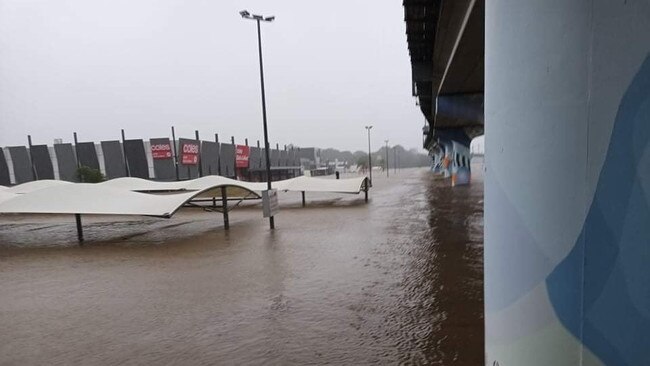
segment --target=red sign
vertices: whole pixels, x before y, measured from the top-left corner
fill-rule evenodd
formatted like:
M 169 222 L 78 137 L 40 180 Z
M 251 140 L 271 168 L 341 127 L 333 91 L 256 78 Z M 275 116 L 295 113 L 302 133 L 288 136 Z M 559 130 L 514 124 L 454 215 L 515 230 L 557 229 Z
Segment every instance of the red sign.
M 160 144 L 152 144 L 151 147 L 151 151 L 153 159 L 168 159 L 172 158 L 172 149 L 170 144 L 168 143 L 164 143 Z
M 236 167 L 239 168 L 248 168 L 249 164 L 249 160 L 250 150 L 249 146 L 241 145 L 236 145 Z
M 199 160 L 199 151 L 200 151 L 198 142 L 194 143 L 189 143 L 185 142 L 187 143 L 182 144 L 181 153 L 181 163 L 185 165 L 197 165 Z

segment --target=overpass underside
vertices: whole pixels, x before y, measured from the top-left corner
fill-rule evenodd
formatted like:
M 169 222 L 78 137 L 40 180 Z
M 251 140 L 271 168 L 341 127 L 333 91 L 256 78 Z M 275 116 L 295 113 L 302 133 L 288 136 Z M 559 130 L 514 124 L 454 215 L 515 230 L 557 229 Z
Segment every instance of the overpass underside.
M 470 161 L 469 144 L 473 138 L 483 134 L 484 76 L 484 30 L 485 8 L 484 0 L 457 0 L 453 1 L 433 0 L 404 0 L 404 7 L 408 47 L 412 66 L 412 93 L 426 120 L 423 130 L 423 147 L 427 149 L 432 157 L 433 170 L 444 175 L 452 178 L 452 185 L 468 183 L 470 178 Z
M 484 256 L 486 365 L 650 365 L 650 268 L 650 86 L 650 0 L 603 1 L 431 0 L 404 0 L 408 37 L 413 69 L 413 92 L 426 118 L 424 144 L 438 161 L 440 152 L 455 149 L 483 130 L 483 104 L 487 126 L 485 144 Z

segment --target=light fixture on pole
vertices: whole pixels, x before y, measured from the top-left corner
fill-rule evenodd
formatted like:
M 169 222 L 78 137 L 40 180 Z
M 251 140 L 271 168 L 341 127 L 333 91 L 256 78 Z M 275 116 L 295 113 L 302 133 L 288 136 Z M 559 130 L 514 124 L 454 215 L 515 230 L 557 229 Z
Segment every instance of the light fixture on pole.
M 389 140 L 385 140 L 386 146 L 385 155 L 386 153 L 386 170 L 387 178 L 389 177 L 389 173 L 388 156 L 389 156 L 388 151 L 388 146 Z
M 263 121 L 264 136 L 265 150 L 266 170 L 267 180 L 267 188 L 270 194 L 272 187 L 271 180 L 270 157 L 270 148 L 268 138 L 267 118 L 266 109 L 265 93 L 264 80 L 263 65 L 260 22 L 272 22 L 275 18 L 275 16 L 271 16 L 265 17 L 261 15 L 250 14 L 247 10 L 243 10 L 238 13 L 245 19 L 255 20 L 257 25 L 258 43 L 260 74 Z M 272 214 L 269 217 L 270 228 L 274 230 L 274 218 Z
M 371 125 L 369 126 L 365 126 L 366 131 L 367 129 L 368 141 L 368 159 L 369 179 L 369 186 L 373 187 L 372 186 L 372 171 L 371 154 L 370 135 L 370 130 L 371 130 L 373 126 Z

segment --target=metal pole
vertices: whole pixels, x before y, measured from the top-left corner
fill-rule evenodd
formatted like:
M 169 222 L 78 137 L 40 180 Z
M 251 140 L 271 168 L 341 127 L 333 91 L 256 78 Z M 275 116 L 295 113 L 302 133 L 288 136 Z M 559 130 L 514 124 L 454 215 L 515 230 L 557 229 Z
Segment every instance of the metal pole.
M 305 207 L 306 206 L 306 202 L 305 191 L 300 192 L 302 193 L 302 207 Z
M 368 183 L 367 181 L 364 189 L 365 201 L 367 204 L 368 200 Z
M 202 177 L 203 175 L 202 163 L 201 154 L 201 145 L 200 141 L 199 132 L 198 130 L 195 130 L 195 138 L 199 146 L 199 158 L 198 167 L 199 177 Z
M 73 138 L 75 146 L 75 155 L 77 168 L 79 168 L 80 167 L 79 156 L 77 147 L 78 143 L 77 133 L 75 132 L 73 132 Z
M 83 229 L 82 225 L 81 216 L 80 214 L 75 214 L 76 228 L 77 229 L 78 241 L 81 243 L 79 244 L 83 243 L 84 239 L 83 234 Z
M 388 140 L 385 140 L 386 146 L 386 152 L 385 150 L 386 158 L 386 171 L 387 179 L 389 176 L 389 168 L 388 159 L 389 155 L 388 150 Z
M 124 162 L 125 168 L 125 173 L 127 177 L 130 177 L 130 172 L 126 155 L 125 144 L 125 133 L 124 129 L 121 129 L 122 149 Z
M 397 171 L 397 150 L 395 146 L 394 148 L 394 172 L 396 175 Z
M 28 135 L 29 156 L 30 164 L 33 180 L 38 180 L 38 176 L 36 172 L 35 166 L 33 161 L 32 152 L 32 142 L 31 135 Z
M 219 151 L 219 157 L 217 167 L 217 175 L 222 175 L 221 172 L 221 154 Z M 215 141 L 217 144 L 218 149 L 220 150 L 219 140 L 219 136 L 216 132 L 215 134 Z
M 272 189 L 271 179 L 270 158 L 269 149 L 269 145 L 266 110 L 265 91 L 264 83 L 263 64 L 262 50 L 261 41 L 261 33 L 260 20 L 256 19 L 257 26 L 259 59 L 260 69 L 261 92 L 262 102 L 263 123 L 264 131 L 265 155 L 266 162 L 267 184 L 267 189 L 270 190 Z M 274 229 L 274 217 L 270 215 L 269 219 L 270 229 Z
M 234 136 L 231 136 L 231 143 L 235 152 L 233 159 L 234 159 L 233 164 L 233 175 L 237 180 L 237 176 L 236 157 L 236 149 L 235 140 Z
M 176 144 L 175 130 L 174 126 L 171 127 L 172 135 L 172 143 L 174 154 L 174 162 L 175 168 L 176 180 L 179 181 L 179 173 L 178 158 Z
M 370 128 L 371 130 L 372 126 L 366 126 L 367 131 L 368 135 L 368 158 L 369 178 L 369 183 L 371 187 L 372 185 L 372 172 L 371 153 L 370 134 Z
M 228 210 L 227 195 L 227 191 L 226 187 L 221 187 L 222 205 L 222 209 L 224 224 L 224 228 L 229 231 L 229 221 Z

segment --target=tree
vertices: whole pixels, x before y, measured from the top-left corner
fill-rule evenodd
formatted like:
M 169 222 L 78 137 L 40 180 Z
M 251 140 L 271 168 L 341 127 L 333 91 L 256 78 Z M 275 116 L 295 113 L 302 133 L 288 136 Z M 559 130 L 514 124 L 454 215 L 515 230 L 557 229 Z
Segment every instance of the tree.
M 87 166 L 80 166 L 76 172 L 77 177 L 80 182 L 91 183 L 98 183 L 104 181 L 105 179 L 104 175 L 98 170 Z
M 356 163 L 359 168 L 361 168 L 366 169 L 368 165 L 368 159 L 367 154 L 364 156 L 359 156 Z

